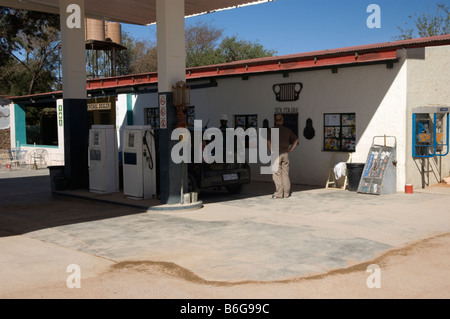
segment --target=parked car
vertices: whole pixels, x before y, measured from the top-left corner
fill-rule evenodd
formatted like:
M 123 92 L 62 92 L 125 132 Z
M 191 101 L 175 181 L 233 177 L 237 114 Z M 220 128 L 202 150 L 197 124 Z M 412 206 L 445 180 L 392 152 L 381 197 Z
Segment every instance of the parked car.
M 231 193 L 237 193 L 241 192 L 243 185 L 250 183 L 251 177 L 251 173 L 249 165 L 246 163 L 239 164 L 239 163 L 232 164 L 222 163 L 214 163 L 210 164 L 204 163 L 192 163 L 188 165 L 189 191 L 199 192 L 202 190 L 210 188 L 225 187 L 226 190 Z
M 194 161 L 188 165 L 189 191 L 199 192 L 206 189 L 223 187 L 230 193 L 238 193 L 242 191 L 243 185 L 250 183 L 251 179 L 251 170 L 248 163 L 238 163 L 235 159 L 234 163 L 213 163 L 209 164 L 203 161 L 202 163 L 194 163 Z

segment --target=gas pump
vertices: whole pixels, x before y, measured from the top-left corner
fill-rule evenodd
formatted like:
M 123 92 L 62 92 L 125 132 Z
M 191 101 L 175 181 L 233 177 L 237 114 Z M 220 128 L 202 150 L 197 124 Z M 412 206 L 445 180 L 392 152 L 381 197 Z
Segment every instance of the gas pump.
M 116 132 L 113 125 L 93 125 L 89 132 L 89 150 L 88 154 L 89 158 L 89 183 L 91 192 L 102 193 L 111 193 L 119 191 L 119 179 L 118 156 L 118 150 Z
M 124 195 L 130 198 L 137 199 L 149 199 L 157 195 L 156 180 L 156 154 L 154 134 L 153 130 L 151 126 L 128 126 L 124 129 L 123 136 L 123 179 Z

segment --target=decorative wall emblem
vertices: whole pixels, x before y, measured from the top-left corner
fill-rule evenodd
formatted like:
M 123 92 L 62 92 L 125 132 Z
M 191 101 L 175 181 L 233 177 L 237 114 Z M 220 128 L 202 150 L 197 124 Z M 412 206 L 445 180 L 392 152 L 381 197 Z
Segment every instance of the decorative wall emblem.
M 299 82 L 297 83 L 289 83 L 277 84 L 273 85 L 273 90 L 275 94 L 276 98 L 276 100 L 280 102 L 291 101 L 297 101 L 301 92 L 303 88 L 303 84 Z

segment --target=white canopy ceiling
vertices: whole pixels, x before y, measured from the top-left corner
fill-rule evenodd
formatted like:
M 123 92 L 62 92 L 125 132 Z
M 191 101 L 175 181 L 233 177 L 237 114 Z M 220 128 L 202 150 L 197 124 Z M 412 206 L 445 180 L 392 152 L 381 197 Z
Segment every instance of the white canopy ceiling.
M 146 25 L 156 23 L 156 0 L 94 0 L 89 1 L 85 1 L 85 17 L 131 24 Z M 185 0 L 185 16 L 197 15 L 201 14 L 244 6 L 274 1 L 275 0 L 259 0 L 255 1 L 241 0 Z M 0 0 L 0 6 L 59 14 L 59 0 Z

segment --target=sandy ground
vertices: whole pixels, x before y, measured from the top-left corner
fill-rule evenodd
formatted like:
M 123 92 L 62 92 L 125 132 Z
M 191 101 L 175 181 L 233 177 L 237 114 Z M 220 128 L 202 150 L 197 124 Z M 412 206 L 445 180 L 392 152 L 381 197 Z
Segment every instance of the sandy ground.
M 121 262 L 111 265 L 108 270 L 95 277 L 82 279 L 80 288 L 67 288 L 66 283 L 41 287 L 31 290 L 27 289 L 8 295 L 0 294 L 0 298 L 79 299 L 116 298 L 129 299 L 329 299 L 450 299 L 450 233 L 434 237 L 419 241 L 409 245 L 391 250 L 373 260 L 326 273 L 272 282 L 214 282 L 206 281 L 190 271 L 171 263 L 144 261 Z M 374 273 L 367 272 L 368 267 L 374 264 L 379 266 L 380 288 L 368 288 L 367 282 L 373 282 Z

